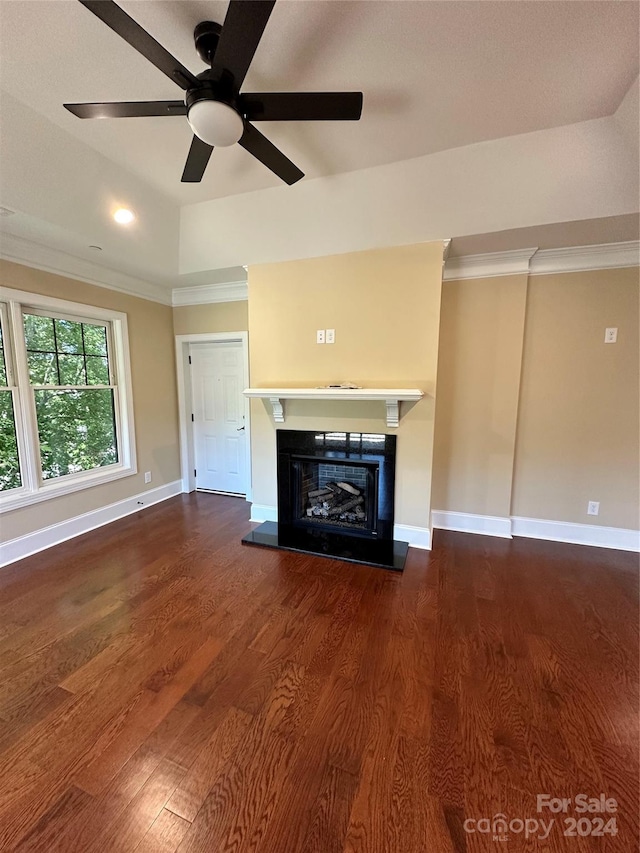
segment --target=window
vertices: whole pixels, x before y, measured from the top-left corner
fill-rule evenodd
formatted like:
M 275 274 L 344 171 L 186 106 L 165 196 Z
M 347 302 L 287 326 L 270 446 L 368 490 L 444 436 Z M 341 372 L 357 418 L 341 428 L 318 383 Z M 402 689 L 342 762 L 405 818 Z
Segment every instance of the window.
M 135 455 L 127 341 L 126 316 L 119 313 L 16 291 L 2 290 L 7 301 L 0 306 L 0 507 L 12 508 L 135 473 Z
M 0 490 L 4 491 L 22 487 L 17 440 L 16 423 L 14 411 L 14 388 L 9 385 L 7 363 L 3 330 L 4 322 L 0 326 Z

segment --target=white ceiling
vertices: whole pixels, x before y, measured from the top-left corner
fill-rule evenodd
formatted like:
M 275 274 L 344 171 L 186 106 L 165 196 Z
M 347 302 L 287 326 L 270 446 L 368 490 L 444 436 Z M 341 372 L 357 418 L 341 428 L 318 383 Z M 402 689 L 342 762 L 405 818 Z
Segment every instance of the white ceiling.
M 238 195 L 275 197 L 281 211 L 305 194 L 304 183 L 313 184 L 317 198 L 341 204 L 333 190 L 344 173 L 374 169 L 455 149 L 474 151 L 474 162 L 482 162 L 482 146 L 495 140 L 573 125 L 613 115 L 638 75 L 638 3 L 624 0 L 544 2 L 477 0 L 278 0 L 243 88 L 247 91 L 363 90 L 364 108 L 361 122 L 327 123 L 261 123 L 259 128 L 305 171 L 307 178 L 290 189 L 238 146 L 215 151 L 202 184 L 180 184 L 180 177 L 191 137 L 182 117 L 87 121 L 76 119 L 61 106 L 68 101 L 179 99 L 182 91 L 75 0 L 0 0 L 0 84 L 3 116 L 0 203 L 19 211 L 19 217 L 0 222 L 12 234 L 82 257 L 90 257 L 88 244 L 103 245 L 100 263 L 129 275 L 148 278 L 163 287 L 225 280 L 226 268 L 253 260 L 256 228 L 265 244 L 286 219 L 260 217 L 245 235 L 246 248 L 234 237 L 234 253 L 193 252 L 183 239 L 178 263 L 178 219 L 194 221 L 202 210 L 202 239 L 216 240 L 207 228 L 210 206 L 216 200 L 215 219 L 241 235 L 246 215 L 234 220 Z M 226 0 L 121 0 L 120 5 L 194 73 L 204 69 L 193 48 L 192 30 L 201 19 L 224 20 Z M 104 199 L 128 200 L 140 217 L 134 239 L 114 229 Z M 489 209 L 484 225 L 471 234 L 538 223 L 495 216 Z M 617 210 L 608 198 L 599 214 L 604 217 L 629 213 L 628 198 Z M 569 218 L 559 202 L 557 215 L 545 210 L 545 223 Z M 394 235 L 394 209 L 387 211 L 389 239 Z M 429 210 L 430 229 L 438 213 Z
M 365 93 L 363 117 L 359 123 L 261 123 L 261 129 L 311 177 L 336 174 L 493 139 L 613 114 L 638 72 L 638 4 L 630 2 L 391 2 L 278 0 L 243 87 L 245 91 L 360 90 Z M 182 91 L 75 0 L 1 0 L 2 88 L 88 145 L 183 204 L 274 186 L 280 181 L 238 146 L 216 151 L 201 185 L 181 185 L 180 177 L 191 136 L 185 117 L 81 121 L 62 108 L 64 102 L 181 98 Z M 217 0 L 122 0 L 120 5 L 194 73 L 205 69 L 193 48 L 192 28 L 206 18 L 223 21 L 227 3 Z

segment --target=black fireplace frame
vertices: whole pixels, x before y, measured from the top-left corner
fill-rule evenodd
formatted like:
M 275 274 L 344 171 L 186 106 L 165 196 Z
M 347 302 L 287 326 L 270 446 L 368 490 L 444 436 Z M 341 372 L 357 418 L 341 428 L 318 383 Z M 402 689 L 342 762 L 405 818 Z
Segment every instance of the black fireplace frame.
M 322 523 L 322 529 L 347 537 L 354 536 L 376 539 L 381 542 L 393 540 L 396 436 L 379 434 L 308 431 L 276 430 L 278 494 L 278 519 L 280 528 L 304 528 L 319 529 L 317 523 L 297 517 L 296 510 L 300 503 L 300 479 L 295 473 L 298 465 L 307 462 L 324 463 L 366 468 L 369 473 L 370 491 L 368 529 L 357 529 Z
M 242 539 L 244 544 L 295 551 L 400 571 L 404 568 L 409 544 L 393 540 L 396 457 L 396 435 L 382 434 L 311 431 L 276 430 L 278 492 L 278 522 L 266 521 Z M 306 462 L 314 462 L 367 468 L 373 479 L 374 493 L 368 508 L 375 516 L 366 529 L 308 521 L 300 513 L 299 477 L 295 467 Z

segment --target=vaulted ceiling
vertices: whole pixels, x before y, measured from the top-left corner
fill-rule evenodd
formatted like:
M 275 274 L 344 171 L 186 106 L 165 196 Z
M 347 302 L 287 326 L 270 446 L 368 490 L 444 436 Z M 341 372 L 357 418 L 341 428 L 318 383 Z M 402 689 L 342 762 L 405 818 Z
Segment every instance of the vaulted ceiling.
M 340 187 L 352 204 L 362 182 L 345 176 L 365 169 L 368 185 L 384 187 L 385 175 L 411 184 L 411 170 L 397 165 L 414 161 L 416 180 L 430 187 L 433 168 L 450 168 L 452 185 L 459 181 L 461 167 L 509 155 L 509 138 L 552 140 L 543 133 L 567 126 L 583 127 L 591 145 L 597 135 L 603 155 L 621 157 L 620 171 L 626 175 L 637 157 L 633 135 L 625 150 L 609 137 L 617 125 L 612 118 L 629 92 L 620 135 L 633 125 L 638 100 L 633 85 L 638 75 L 638 4 L 634 2 L 573 2 L 393 0 L 278 0 L 243 87 L 244 91 L 363 90 L 364 108 L 361 122 L 261 123 L 260 129 L 307 174 L 301 184 L 289 189 L 238 146 L 215 150 L 201 185 L 179 183 L 191 135 L 184 117 L 81 121 L 64 110 L 62 103 L 84 101 L 179 99 L 182 91 L 75 0 L 0 0 L 0 78 L 2 114 L 0 204 L 18 212 L 1 222 L 5 233 L 81 257 L 92 258 L 89 243 L 102 245 L 100 264 L 167 286 L 215 277 L 214 270 L 275 258 L 255 250 L 275 229 L 289 227 L 281 211 L 308 216 L 314 205 L 341 205 Z M 192 28 L 203 19 L 223 21 L 227 4 L 221 0 L 122 0 L 120 5 L 195 74 L 204 68 L 193 47 Z M 460 236 L 551 223 L 555 215 L 551 209 L 530 222 L 515 213 L 463 226 L 445 215 L 440 235 L 432 209 L 421 238 Z M 557 220 L 630 215 L 638 208 L 623 197 L 617 205 L 604 197 L 600 208 L 577 214 L 558 203 Z M 194 238 L 200 240 L 222 219 L 240 235 L 227 244 L 203 253 L 193 251 Z M 110 204 L 127 203 L 138 213 L 137 226 L 125 235 L 110 220 Z M 582 160 L 587 142 L 575 142 L 580 152 L 558 151 L 559 161 Z M 367 248 L 360 237 L 351 244 L 321 244 L 319 251 Z M 390 239 L 410 242 L 416 234 L 394 234 L 395 210 L 389 209 Z M 313 250 L 306 245 L 291 247 L 292 257 Z M 475 159 L 458 156 L 456 151 L 473 152 Z M 589 166 L 591 154 L 578 167 Z

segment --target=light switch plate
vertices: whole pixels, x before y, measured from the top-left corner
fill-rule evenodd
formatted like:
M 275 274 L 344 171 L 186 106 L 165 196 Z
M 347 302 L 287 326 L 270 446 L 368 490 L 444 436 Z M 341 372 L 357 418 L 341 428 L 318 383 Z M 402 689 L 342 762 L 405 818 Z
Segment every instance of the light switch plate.
M 323 329 L 321 330 L 317 330 L 317 335 L 316 342 L 319 344 L 324 344 L 325 342 L 325 330 Z
M 327 329 L 326 332 L 326 343 L 329 344 L 334 344 L 335 342 L 335 329 Z

